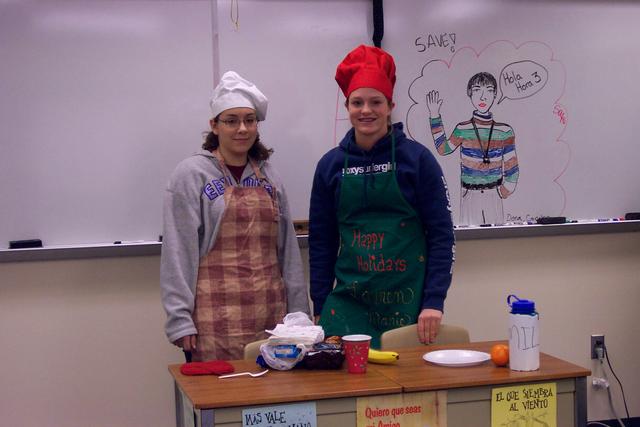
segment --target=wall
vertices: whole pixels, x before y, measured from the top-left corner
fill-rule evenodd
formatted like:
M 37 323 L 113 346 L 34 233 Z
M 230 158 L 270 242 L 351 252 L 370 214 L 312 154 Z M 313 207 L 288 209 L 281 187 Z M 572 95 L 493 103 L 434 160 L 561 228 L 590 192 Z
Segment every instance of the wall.
M 65 261 L 30 262 L 0 265 L 0 341 L 2 345 L 0 373 L 0 412 L 3 425 L 20 426 L 96 426 L 173 425 L 173 392 L 166 365 L 181 361 L 179 352 L 166 343 L 163 332 L 164 313 L 160 304 L 159 287 L 159 256 Z
M 181 353 L 165 341 L 163 333 L 164 314 L 161 308 L 158 286 L 159 256 L 13 263 L 0 263 L 0 412 L 4 426 L 127 426 L 150 425 L 165 427 L 174 426 L 173 389 L 166 365 L 181 362 Z M 640 299 L 640 233 L 632 233 L 484 240 L 464 240 L 459 242 L 454 280 L 446 305 L 445 321 L 468 326 L 473 340 L 506 339 L 507 310 L 505 300 L 507 294 L 514 293 L 537 302 L 541 315 L 543 351 L 591 369 L 597 368 L 588 357 L 590 334 L 604 333 L 614 368 L 624 384 L 631 416 L 640 416 L 640 359 L 634 356 L 640 351 L 640 327 L 637 321 L 637 303 Z M 611 419 L 606 393 L 589 389 L 589 419 Z M 623 410 L 618 388 L 612 388 L 619 415 Z

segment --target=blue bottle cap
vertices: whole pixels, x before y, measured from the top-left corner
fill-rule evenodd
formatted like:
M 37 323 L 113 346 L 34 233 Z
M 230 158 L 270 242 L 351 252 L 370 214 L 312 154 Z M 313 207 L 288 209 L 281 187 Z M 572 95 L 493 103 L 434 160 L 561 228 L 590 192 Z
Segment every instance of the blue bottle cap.
M 511 313 L 516 314 L 535 314 L 535 302 L 531 300 L 521 299 L 512 294 L 507 297 L 507 303 L 511 308 Z M 511 301 L 512 297 L 515 301 Z

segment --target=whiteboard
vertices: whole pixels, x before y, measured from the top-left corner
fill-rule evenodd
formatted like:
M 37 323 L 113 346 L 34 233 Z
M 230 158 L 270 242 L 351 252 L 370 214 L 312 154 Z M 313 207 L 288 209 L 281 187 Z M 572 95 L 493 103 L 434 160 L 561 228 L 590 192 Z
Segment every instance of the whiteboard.
M 509 124 L 514 129 L 520 173 L 515 193 L 503 202 L 506 220 L 518 221 L 543 216 L 561 215 L 576 219 L 611 218 L 623 216 L 627 212 L 640 210 L 640 174 L 637 137 L 640 128 L 639 113 L 640 87 L 635 83 L 640 71 L 640 50 L 637 43 L 639 35 L 640 3 L 624 1 L 580 1 L 434 0 L 428 1 L 404 0 L 401 7 L 386 7 L 385 12 L 385 37 L 382 45 L 395 56 L 399 73 L 395 91 L 398 119 L 405 121 L 410 135 L 431 149 L 444 169 L 453 203 L 454 219 L 458 219 L 460 195 L 460 155 L 438 156 L 429 130 L 425 94 L 430 90 L 438 90 L 444 100 L 441 111 L 446 133 L 450 134 L 457 123 L 470 119 L 473 108 L 466 93 L 467 81 L 476 72 L 489 72 L 498 79 L 498 97 L 491 110 L 496 121 Z
M 0 2 L 0 36 L 2 64 L 0 71 L 0 125 L 2 131 L 2 152 L 0 156 L 0 248 L 15 239 L 40 238 L 46 245 L 103 242 L 119 240 L 156 240 L 161 232 L 162 198 L 168 177 L 178 161 L 198 148 L 208 121 L 208 101 L 213 85 L 211 27 L 211 4 L 207 1 L 56 1 L 52 2 Z
M 199 149 L 209 121 L 209 100 L 217 75 L 232 68 L 256 83 L 270 99 L 268 120 L 261 124 L 262 139 L 276 150 L 273 160 L 288 186 L 294 218 L 308 218 L 308 196 L 316 160 L 334 144 L 337 89 L 332 77 L 337 63 L 351 47 L 369 40 L 370 1 L 219 1 L 210 0 L 126 1 L 55 1 L 47 2 L 0 1 L 0 127 L 2 131 L 0 163 L 0 249 L 11 240 L 41 238 L 45 245 L 67 245 L 112 242 L 118 240 L 157 240 L 162 228 L 162 198 L 166 182 L 177 163 Z M 230 15 L 232 8 L 236 14 L 232 22 Z
M 217 76 L 231 68 L 256 83 L 270 99 L 267 120 L 259 125 L 262 140 L 276 151 L 272 160 L 286 184 L 294 219 L 308 219 L 309 194 L 316 163 L 349 129 L 343 98 L 334 80 L 335 67 L 351 48 L 372 40 L 371 0 L 250 0 L 58 1 L 43 2 L 0 1 L 0 129 L 0 248 L 15 239 L 40 238 L 47 245 L 85 244 L 123 240 L 156 240 L 162 229 L 162 196 L 168 177 L 178 163 L 200 147 L 209 117 L 208 101 Z M 437 87 L 445 99 L 442 112 L 447 133 L 459 122 L 470 118 L 472 108 L 466 95 L 466 80 L 481 68 L 498 76 L 509 64 L 534 63 L 549 73 L 545 85 L 532 96 L 520 98 L 507 88 L 504 100 L 492 108 L 496 119 L 514 127 L 521 176 L 515 194 L 504 202 L 505 212 L 514 219 L 556 214 L 581 219 L 618 216 L 640 209 L 640 172 L 636 159 L 640 89 L 634 80 L 640 73 L 640 56 L 638 50 L 640 3 L 624 1 L 404 0 L 385 3 L 384 48 L 394 55 L 398 68 L 393 120 L 406 122 L 408 134 L 435 152 L 424 105 L 424 91 Z M 438 158 L 448 180 L 456 219 L 459 208 L 459 158 L 457 154 Z M 526 72 L 513 66 L 506 71 Z

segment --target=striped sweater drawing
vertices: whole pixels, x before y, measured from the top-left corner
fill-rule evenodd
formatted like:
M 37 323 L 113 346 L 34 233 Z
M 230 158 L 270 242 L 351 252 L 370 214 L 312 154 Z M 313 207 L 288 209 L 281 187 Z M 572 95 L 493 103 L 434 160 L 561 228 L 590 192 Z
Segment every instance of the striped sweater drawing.
M 493 121 L 491 112 L 484 114 L 474 111 L 473 116 L 470 120 L 458 123 L 450 137 L 447 139 L 441 116 L 430 118 L 430 126 L 436 149 L 440 155 L 450 155 L 460 146 L 461 186 L 466 189 L 491 189 L 503 186 L 502 191 L 507 190 L 501 196 L 506 197 L 514 191 L 518 180 L 519 170 L 515 147 L 515 136 L 513 130 L 509 125 Z

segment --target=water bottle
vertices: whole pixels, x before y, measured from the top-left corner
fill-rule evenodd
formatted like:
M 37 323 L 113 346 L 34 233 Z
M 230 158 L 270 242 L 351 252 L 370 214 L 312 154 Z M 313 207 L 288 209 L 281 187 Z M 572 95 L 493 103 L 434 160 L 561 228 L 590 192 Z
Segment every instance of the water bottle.
M 507 303 L 511 309 L 509 316 L 509 364 L 511 370 L 520 371 L 533 371 L 539 369 L 539 316 L 535 309 L 535 302 L 530 300 L 520 299 L 516 296 L 512 294 L 507 297 Z

